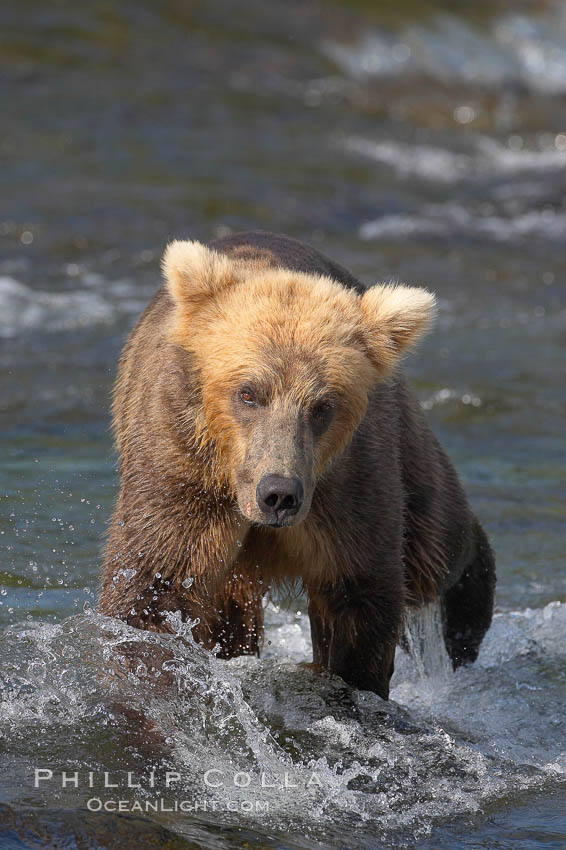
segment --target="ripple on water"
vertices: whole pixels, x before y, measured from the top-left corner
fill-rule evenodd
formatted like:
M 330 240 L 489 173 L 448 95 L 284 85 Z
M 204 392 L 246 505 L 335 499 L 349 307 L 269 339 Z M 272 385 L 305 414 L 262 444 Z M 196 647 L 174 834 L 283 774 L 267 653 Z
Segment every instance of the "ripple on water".
M 424 75 L 444 83 L 498 87 L 521 84 L 536 93 L 559 94 L 566 90 L 566 11 L 558 4 L 548 9 L 547 14 L 530 17 L 519 14 L 510 14 L 496 17 L 488 28 L 481 30 L 451 15 L 439 15 L 428 25 L 410 25 L 396 33 L 383 31 L 364 34 L 357 44 L 347 46 L 334 41 L 327 41 L 322 49 L 349 74 L 355 77 L 388 77 L 404 75 Z
M 10 339 L 26 331 L 56 332 L 112 323 L 120 315 L 137 315 L 145 306 L 146 300 L 140 296 L 132 282 L 106 280 L 97 275 L 87 275 L 77 280 L 74 290 L 51 291 L 34 289 L 9 276 L 0 276 L 0 338 Z

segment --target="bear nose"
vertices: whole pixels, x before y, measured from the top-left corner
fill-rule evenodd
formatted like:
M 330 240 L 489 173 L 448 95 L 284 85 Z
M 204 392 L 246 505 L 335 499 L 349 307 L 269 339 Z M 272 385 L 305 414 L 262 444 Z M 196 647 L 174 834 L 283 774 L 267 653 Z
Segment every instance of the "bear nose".
M 295 515 L 299 510 L 303 502 L 304 495 L 302 481 L 297 476 L 281 476 L 273 474 L 267 474 L 262 477 L 257 487 L 256 497 L 259 508 L 264 513 L 275 517 L 278 522 L 289 516 Z

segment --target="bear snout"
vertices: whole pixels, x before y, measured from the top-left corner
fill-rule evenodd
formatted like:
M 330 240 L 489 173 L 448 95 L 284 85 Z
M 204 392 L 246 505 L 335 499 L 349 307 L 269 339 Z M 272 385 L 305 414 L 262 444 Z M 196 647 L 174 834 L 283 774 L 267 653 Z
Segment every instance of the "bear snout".
M 277 526 L 288 524 L 287 520 L 296 515 L 302 507 L 304 499 L 304 488 L 301 479 L 297 476 L 284 476 L 273 474 L 264 474 L 256 487 L 256 499 L 259 509 L 266 517 L 269 525 Z

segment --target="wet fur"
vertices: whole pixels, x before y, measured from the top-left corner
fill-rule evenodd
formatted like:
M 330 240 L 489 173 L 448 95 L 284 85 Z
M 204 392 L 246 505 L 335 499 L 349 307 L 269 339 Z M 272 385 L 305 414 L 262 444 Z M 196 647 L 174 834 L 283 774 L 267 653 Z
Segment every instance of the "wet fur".
M 145 630 L 168 631 L 164 612 L 180 610 L 185 618 L 199 621 L 192 634 L 223 657 L 260 652 L 263 628 L 262 597 L 273 583 L 301 580 L 308 593 L 315 663 L 342 676 L 349 683 L 387 697 L 395 647 L 401 635 L 405 610 L 439 598 L 443 609 L 446 644 L 455 665 L 474 660 L 491 619 L 495 578 L 493 557 L 485 535 L 470 510 L 455 471 L 428 426 L 419 405 L 397 365 L 403 351 L 424 331 L 430 317 L 430 296 L 421 290 L 364 287 L 343 269 L 309 247 L 274 234 L 249 233 L 223 239 L 206 248 L 195 243 L 172 243 L 164 262 L 167 283 L 157 293 L 132 334 L 122 356 L 113 407 L 116 440 L 121 460 L 121 488 L 109 536 L 100 609 Z M 241 468 L 256 469 L 276 448 L 262 432 L 261 446 L 245 444 L 245 429 L 227 400 L 237 369 L 257 372 L 268 392 L 279 380 L 289 387 L 291 403 L 300 406 L 316 395 L 320 373 L 348 400 L 327 433 L 312 445 L 313 481 L 311 508 L 300 525 L 275 530 L 248 520 L 238 503 Z M 282 349 L 291 330 L 301 356 L 284 362 L 263 345 L 266 337 Z M 265 303 L 283 290 L 287 286 L 286 317 L 279 314 L 265 327 Z M 295 306 L 314 292 L 308 309 L 297 314 Z M 136 570 L 129 580 L 123 570 Z

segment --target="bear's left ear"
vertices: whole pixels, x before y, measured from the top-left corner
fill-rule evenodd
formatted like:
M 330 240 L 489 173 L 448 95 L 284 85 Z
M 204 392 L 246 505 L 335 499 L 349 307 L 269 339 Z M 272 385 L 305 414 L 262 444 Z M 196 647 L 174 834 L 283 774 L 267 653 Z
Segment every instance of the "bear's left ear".
M 176 304 L 188 312 L 194 311 L 202 302 L 211 297 L 223 288 L 233 283 L 235 279 L 234 266 L 227 257 L 212 250 L 197 241 L 173 241 L 168 246 L 162 259 L 162 268 L 169 292 Z
M 411 346 L 415 344 L 424 333 L 436 315 L 436 300 L 433 294 L 422 288 L 415 288 L 398 285 L 375 285 L 365 292 L 360 303 L 366 333 L 365 337 L 369 355 L 374 365 L 382 372 L 388 372 Z

